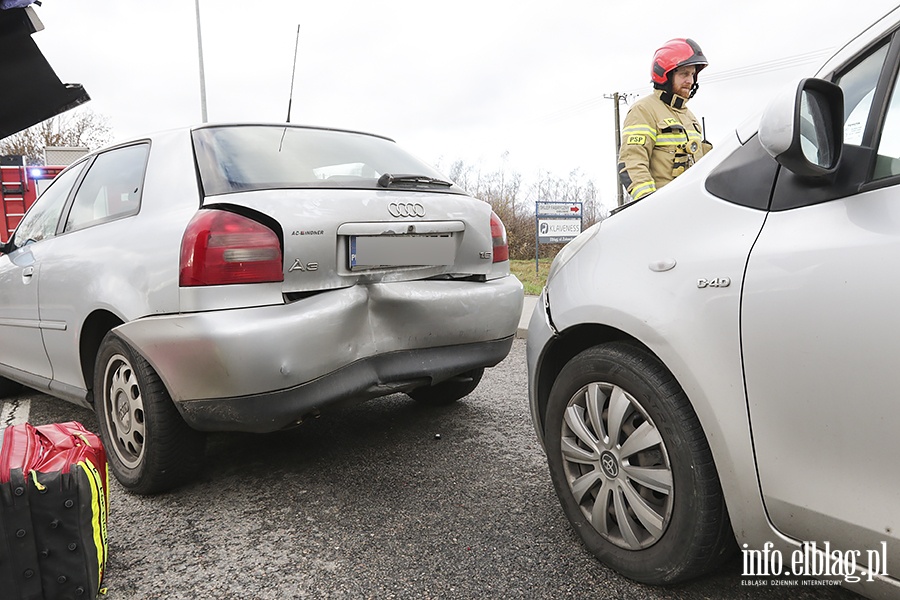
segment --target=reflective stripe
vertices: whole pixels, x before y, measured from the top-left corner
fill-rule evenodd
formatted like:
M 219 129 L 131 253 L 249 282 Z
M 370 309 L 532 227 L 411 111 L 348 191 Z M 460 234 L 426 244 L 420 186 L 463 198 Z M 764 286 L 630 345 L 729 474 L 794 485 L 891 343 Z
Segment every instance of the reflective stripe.
M 666 133 L 658 135 L 656 142 L 656 145 L 663 146 L 669 146 L 683 144 L 686 142 L 695 141 L 701 141 L 701 135 L 694 133 L 688 134 L 686 137 L 684 133 Z
M 650 194 L 656 191 L 656 187 L 655 182 L 651 180 L 651 181 L 636 186 L 630 191 L 631 197 L 635 200 Z
M 43 491 L 47 488 L 39 482 L 37 478 L 37 471 L 33 470 L 32 469 L 30 473 L 31 475 L 35 486 L 39 491 Z
M 630 126 L 623 129 L 623 136 L 625 137 L 633 135 L 648 135 L 654 142 L 657 138 L 658 133 L 655 128 L 644 124 Z
M 696 132 L 658 133 L 653 129 L 643 125 L 629 127 L 623 129 L 623 137 L 627 140 L 630 136 L 646 135 L 658 145 L 674 145 L 684 143 L 687 141 L 702 141 L 702 136 Z
M 623 132 L 628 134 L 635 133 L 650 133 L 655 134 L 657 130 L 655 127 L 645 124 L 636 124 L 624 128 Z
M 85 473 L 90 484 L 91 500 L 91 517 L 93 540 L 97 556 L 98 577 L 97 581 L 98 585 L 102 585 L 108 554 L 108 532 L 107 528 L 108 510 L 108 491 L 103 488 L 103 480 L 97 468 L 88 460 L 82 460 L 77 464 Z

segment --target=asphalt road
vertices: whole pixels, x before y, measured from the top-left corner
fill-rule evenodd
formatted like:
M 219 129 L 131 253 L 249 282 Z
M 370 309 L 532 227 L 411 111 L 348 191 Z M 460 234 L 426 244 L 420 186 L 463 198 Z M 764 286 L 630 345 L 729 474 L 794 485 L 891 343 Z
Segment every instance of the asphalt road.
M 748 587 L 738 558 L 710 577 L 674 587 L 652 588 L 628 581 L 603 566 L 584 550 L 560 510 L 527 413 L 524 340 L 516 340 L 511 357 L 487 373 L 480 387 L 466 400 L 446 408 L 424 408 L 400 394 L 327 414 L 294 430 L 271 435 L 217 434 L 209 438 L 206 469 L 197 481 L 172 493 L 151 497 L 131 496 L 114 482 L 111 486 L 110 555 L 106 580 L 109 600 L 194 599 L 385 598 L 707 599 L 736 598 L 851 600 L 857 596 L 835 588 Z M 96 432 L 94 414 L 42 395 L 27 393 L 12 400 L 29 409 L 31 423 L 78 420 Z M 4 415 L 14 414 L 14 404 L 7 404 Z

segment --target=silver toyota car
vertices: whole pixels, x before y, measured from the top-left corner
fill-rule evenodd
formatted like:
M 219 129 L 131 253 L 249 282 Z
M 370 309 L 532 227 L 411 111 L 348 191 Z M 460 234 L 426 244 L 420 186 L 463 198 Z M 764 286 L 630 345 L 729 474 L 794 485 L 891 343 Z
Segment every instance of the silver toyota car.
M 871 598 L 900 598 L 900 367 L 900 278 L 889 268 L 900 249 L 900 13 L 898 8 L 841 49 L 813 78 L 800 81 L 774 100 L 761 115 L 748 121 L 687 172 L 655 194 L 627 205 L 571 242 L 554 260 L 541 300 L 530 321 L 527 346 L 531 415 L 547 455 L 550 477 L 567 518 L 590 552 L 628 577 L 650 584 L 673 583 L 703 574 L 738 552 L 746 585 L 846 586 Z
M 229 124 L 165 132 L 96 152 L 62 172 L 30 209 L 0 253 L 0 396 L 23 384 L 96 410 L 112 471 L 125 488 L 146 494 L 175 486 L 196 472 L 202 457 L 205 431 L 269 432 L 294 426 L 332 404 L 402 392 L 423 403 L 448 404 L 474 391 L 486 369 L 507 357 L 523 305 L 523 286 L 510 272 L 505 227 L 487 204 L 472 197 L 386 138 L 348 131 L 281 125 Z

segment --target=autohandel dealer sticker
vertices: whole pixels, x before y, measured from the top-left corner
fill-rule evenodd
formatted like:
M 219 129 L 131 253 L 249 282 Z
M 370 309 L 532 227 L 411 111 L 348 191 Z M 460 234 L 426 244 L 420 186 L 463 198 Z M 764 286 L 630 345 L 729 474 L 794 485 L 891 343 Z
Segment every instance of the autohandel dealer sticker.
M 880 548 L 866 551 L 854 550 L 841 551 L 832 548 L 830 542 L 825 541 L 820 547 L 816 542 L 804 542 L 801 548 L 787 554 L 775 548 L 773 542 L 766 542 L 761 550 L 749 549 L 747 543 L 742 546 L 743 565 L 741 586 L 840 586 L 842 581 L 854 583 L 864 580 L 872 581 L 879 576 L 888 576 L 887 557 L 887 542 L 881 542 Z

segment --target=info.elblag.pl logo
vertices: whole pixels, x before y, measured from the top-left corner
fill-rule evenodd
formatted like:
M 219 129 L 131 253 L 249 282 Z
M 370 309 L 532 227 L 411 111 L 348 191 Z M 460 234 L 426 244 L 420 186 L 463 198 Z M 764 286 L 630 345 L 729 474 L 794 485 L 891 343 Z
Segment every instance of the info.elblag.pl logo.
M 873 581 L 875 576 L 888 576 L 887 557 L 887 542 L 881 542 L 880 548 L 865 551 L 832 549 L 830 542 L 825 541 L 821 547 L 815 542 L 804 542 L 801 548 L 795 550 L 788 555 L 775 548 L 773 542 L 766 542 L 761 550 L 749 549 L 747 543 L 742 546 L 743 562 L 743 577 L 775 577 L 781 579 L 743 581 L 743 585 L 839 585 L 841 580 L 854 583 L 864 578 L 868 581 Z

